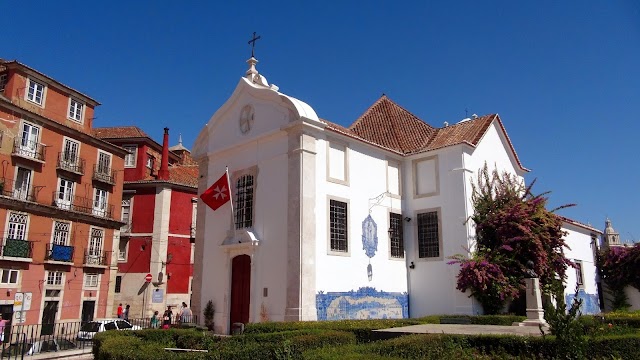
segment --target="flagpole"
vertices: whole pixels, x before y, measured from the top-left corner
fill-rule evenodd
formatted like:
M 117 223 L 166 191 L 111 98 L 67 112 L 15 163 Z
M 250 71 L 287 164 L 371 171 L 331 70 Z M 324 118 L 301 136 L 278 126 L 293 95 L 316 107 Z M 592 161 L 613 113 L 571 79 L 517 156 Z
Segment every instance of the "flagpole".
M 227 182 L 229 187 L 229 194 L 230 198 L 229 200 L 231 208 L 231 218 L 233 229 L 235 229 L 235 223 L 233 205 L 233 193 L 231 190 L 232 187 L 228 170 L 228 166 L 226 166 L 226 170 L 225 170 L 227 178 Z

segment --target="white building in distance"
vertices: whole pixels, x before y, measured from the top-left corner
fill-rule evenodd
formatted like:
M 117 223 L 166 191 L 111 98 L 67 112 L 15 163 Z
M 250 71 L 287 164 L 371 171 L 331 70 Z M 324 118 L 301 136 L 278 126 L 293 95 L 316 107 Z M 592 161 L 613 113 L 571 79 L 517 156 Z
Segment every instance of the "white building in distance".
M 473 212 L 471 183 L 484 165 L 522 177 L 528 170 L 521 164 L 498 114 L 477 116 L 440 128 L 432 127 L 384 95 L 348 128 L 321 119 L 309 105 L 280 91 L 256 70 L 257 59 L 248 59 L 249 69 L 225 104 L 216 111 L 196 140 L 193 155 L 200 167 L 199 194 L 204 191 L 229 169 L 234 214 L 228 203 L 214 212 L 206 206 L 198 206 L 193 288 L 193 309 L 199 315 L 209 299 L 215 304 L 215 331 L 228 334 L 232 324 L 241 322 L 418 317 L 430 314 L 476 314 L 482 311 L 480 304 L 455 288 L 459 265 L 448 265 L 448 257 L 465 252 L 474 240 L 474 224 L 466 221 Z M 582 260 L 582 295 L 598 303 L 591 240 L 594 229 L 565 222 L 570 228 L 571 258 Z M 570 277 L 567 291 L 573 292 L 578 276 Z

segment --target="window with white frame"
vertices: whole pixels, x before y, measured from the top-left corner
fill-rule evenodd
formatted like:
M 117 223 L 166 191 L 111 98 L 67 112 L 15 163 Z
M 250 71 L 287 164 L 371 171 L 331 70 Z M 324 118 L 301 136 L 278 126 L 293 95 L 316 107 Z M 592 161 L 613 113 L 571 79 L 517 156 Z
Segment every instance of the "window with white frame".
M 62 161 L 64 162 L 64 165 L 74 166 L 78 163 L 80 143 L 76 141 L 69 139 L 65 139 L 64 141 Z
M 583 264 L 581 260 L 575 260 L 574 263 L 575 263 L 576 279 L 576 284 L 580 287 L 584 286 L 584 285 Z
M 98 286 L 99 274 L 95 273 L 85 273 L 85 277 L 84 282 L 85 287 L 96 287 Z
M 235 223 L 235 228 L 237 229 L 248 228 L 252 226 L 253 222 L 253 208 L 254 186 L 254 177 L 251 175 L 242 175 L 237 179 L 236 186 L 236 196 Z
M 20 200 L 30 200 L 31 195 L 31 179 L 32 171 L 29 169 L 18 167 L 16 171 L 16 179 L 14 185 L 13 193 L 13 197 Z
M 155 157 L 149 154 L 147 154 L 147 162 L 146 164 L 147 168 L 152 169 L 154 168 L 155 161 Z
M 9 215 L 9 219 L 7 235 L 8 239 L 22 240 L 26 240 L 26 232 L 28 217 L 28 215 L 26 214 L 11 212 Z
M 26 157 L 33 158 L 37 158 L 41 155 L 41 151 L 42 151 L 39 147 L 39 141 L 40 127 L 33 124 L 26 122 L 22 122 L 22 129 L 19 150 L 19 155 Z
M 63 178 L 59 178 L 59 185 L 56 202 L 57 206 L 63 209 L 68 210 L 73 210 L 73 195 L 75 186 L 75 182 L 71 180 Z
M 45 85 L 36 81 L 29 79 L 28 90 L 26 95 L 26 99 L 39 105 L 43 105 Z
M 127 259 L 127 247 L 128 241 L 125 239 L 120 239 L 119 244 L 118 257 L 118 261 L 120 261 L 125 262 Z
M 107 215 L 107 205 L 108 193 L 105 189 L 95 188 L 94 200 L 93 205 L 93 214 L 97 216 L 104 217 Z
M 100 151 L 99 150 L 98 155 L 97 172 L 101 174 L 108 175 L 110 176 L 111 168 L 111 154 L 106 152 Z
M 0 74 L 0 91 L 4 91 L 6 85 L 8 81 L 8 74 L 6 73 L 2 73 L 4 74 Z
M 52 241 L 53 244 L 58 245 L 68 245 L 70 227 L 70 223 L 66 222 L 56 221 L 54 223 L 54 231 Z
M 13 269 L 0 269 L 1 274 L 0 279 L 0 284 L 16 284 L 18 283 L 19 275 L 19 270 Z
M 48 271 L 47 274 L 46 284 L 49 285 L 54 286 L 58 286 L 62 285 L 63 279 L 63 272 L 61 271 Z
M 124 161 L 124 166 L 127 167 L 135 167 L 136 165 L 136 159 L 137 147 L 135 146 L 126 146 L 122 147 L 128 152 L 125 156 Z
M 436 258 L 440 257 L 441 252 L 440 248 L 438 211 L 431 211 L 429 212 L 421 213 L 417 215 L 418 221 L 418 246 L 419 258 Z
M 73 98 L 70 98 L 69 105 L 69 110 L 68 117 L 72 120 L 73 120 L 77 122 L 82 122 L 82 116 L 83 112 L 84 104 L 77 100 Z
M 390 254 L 392 258 L 404 258 L 404 250 L 403 227 L 403 218 L 401 214 L 394 213 L 390 213 L 389 221 L 390 221 L 389 235 L 390 241 Z
M 347 216 L 348 212 L 348 203 L 331 199 L 329 206 L 329 217 L 330 221 L 329 225 L 330 235 L 330 247 L 331 251 L 342 252 L 349 252 L 348 243 L 348 220 Z
M 121 221 L 126 224 L 121 228 L 121 232 L 123 232 L 127 233 L 131 232 L 131 208 L 132 198 L 133 197 L 129 196 L 127 197 L 123 197 L 122 201 L 121 202 Z
M 94 257 L 99 257 L 101 254 L 104 235 L 104 229 L 92 228 L 91 231 L 91 236 L 89 242 L 88 255 Z

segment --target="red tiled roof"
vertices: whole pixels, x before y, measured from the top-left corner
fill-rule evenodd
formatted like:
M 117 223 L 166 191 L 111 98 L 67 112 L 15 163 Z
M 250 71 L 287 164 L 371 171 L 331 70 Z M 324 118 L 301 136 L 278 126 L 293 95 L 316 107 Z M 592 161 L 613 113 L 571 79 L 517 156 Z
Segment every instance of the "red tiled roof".
M 556 214 L 562 221 L 573 225 L 579 227 L 583 228 L 587 230 L 600 234 L 604 233 L 602 231 L 597 229 L 590 225 L 582 223 L 578 221 L 559 215 Z
M 385 94 L 362 115 L 349 127 L 352 132 L 362 138 L 387 148 L 393 149 L 401 153 L 406 154 L 425 148 L 430 139 L 436 130 L 414 115 L 389 99 Z
M 94 136 L 103 139 L 133 138 L 145 137 L 149 137 L 146 133 L 139 128 L 135 126 L 124 126 L 120 127 L 105 127 L 93 128 L 93 132 Z
M 454 125 L 441 128 L 434 128 L 428 124 L 383 95 L 361 116 L 348 128 L 323 120 L 327 124 L 326 128 L 330 130 L 403 155 L 409 155 L 465 143 L 475 147 L 495 120 L 499 125 L 514 155 L 516 161 L 522 170 L 529 171 L 522 165 L 508 136 L 500 118 L 497 114 L 491 114 L 464 121 Z
M 196 165 L 181 165 L 179 166 L 169 166 L 169 181 L 189 186 L 198 187 L 199 167 Z

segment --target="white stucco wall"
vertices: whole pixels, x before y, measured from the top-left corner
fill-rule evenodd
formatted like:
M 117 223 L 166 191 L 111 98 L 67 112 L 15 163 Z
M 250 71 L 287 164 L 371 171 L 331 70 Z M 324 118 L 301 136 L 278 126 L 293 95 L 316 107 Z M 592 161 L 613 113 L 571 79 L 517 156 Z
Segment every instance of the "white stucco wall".
M 578 261 L 582 263 L 583 285 L 579 287 L 580 296 L 585 298 L 583 306 L 585 313 L 595 313 L 599 312 L 599 307 L 597 283 L 597 271 L 594 256 L 594 246 L 596 246 L 593 239 L 597 239 L 598 234 L 590 230 L 564 221 L 562 230 L 566 232 L 565 241 L 569 248 L 564 250 L 566 258 L 574 262 Z M 567 268 L 567 278 L 565 284 L 565 297 L 569 300 L 576 291 L 577 271 L 572 267 Z

